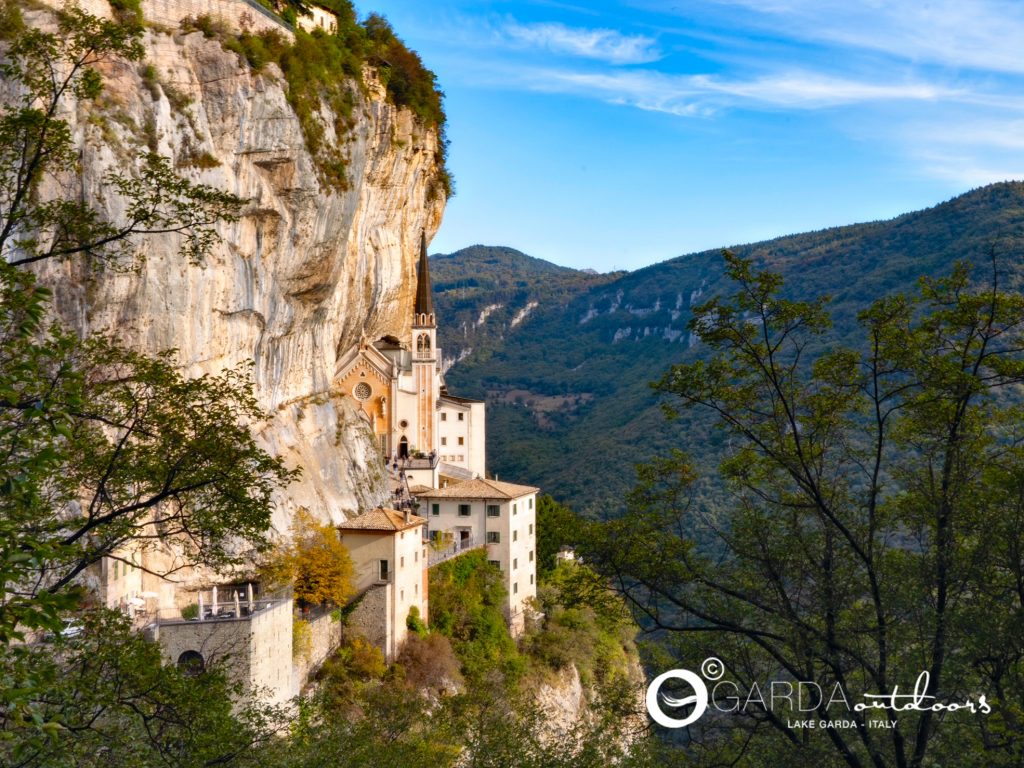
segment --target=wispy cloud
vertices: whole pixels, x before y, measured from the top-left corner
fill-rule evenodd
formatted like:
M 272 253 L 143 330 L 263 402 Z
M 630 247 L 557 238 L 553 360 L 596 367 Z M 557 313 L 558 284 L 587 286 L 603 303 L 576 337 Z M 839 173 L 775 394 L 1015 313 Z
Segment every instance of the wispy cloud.
M 517 46 L 543 49 L 556 53 L 596 60 L 615 65 L 651 63 L 662 57 L 655 39 L 644 35 L 625 35 L 612 29 L 570 27 L 557 22 L 524 24 L 509 20 L 500 30 L 505 39 Z
M 1020 54 L 1024 31 L 1024 5 L 1017 0 L 931 0 L 927 2 L 851 2 L 847 0 L 713 0 L 716 4 L 742 8 L 754 12 L 746 22 L 771 29 L 788 37 L 809 41 L 831 43 L 878 52 L 906 61 L 1008 73 L 1024 73 L 1024 58 Z
M 594 73 L 547 69 L 523 73 L 527 86 L 534 90 L 592 96 L 613 103 L 682 116 L 706 116 L 726 108 L 769 109 L 813 109 L 873 102 L 933 101 L 965 96 L 958 91 L 920 82 L 878 83 L 833 77 L 807 72 L 790 72 L 745 79 L 736 79 L 704 74 L 672 75 L 646 70 L 639 71 Z

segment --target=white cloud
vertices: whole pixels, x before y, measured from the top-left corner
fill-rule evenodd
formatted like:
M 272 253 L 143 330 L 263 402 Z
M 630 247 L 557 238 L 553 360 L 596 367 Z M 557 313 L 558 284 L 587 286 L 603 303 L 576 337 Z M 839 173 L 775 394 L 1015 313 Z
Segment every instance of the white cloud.
M 711 114 L 724 108 L 771 109 L 814 109 L 872 102 L 934 101 L 963 97 L 960 92 L 925 83 L 913 82 L 883 84 L 825 76 L 816 73 L 794 72 L 744 79 L 733 79 L 708 75 L 671 75 L 649 71 L 594 73 L 552 70 L 538 70 L 525 74 L 528 87 L 537 90 L 588 95 L 613 103 L 630 105 L 646 110 L 659 111 L 682 116 L 698 116 Z
M 569 27 L 559 23 L 546 23 L 524 24 L 510 21 L 503 25 L 501 31 L 509 42 L 517 46 L 541 48 L 557 53 L 597 60 L 616 65 L 650 63 L 662 57 L 654 39 L 643 35 L 626 35 L 611 29 L 592 29 Z
M 931 0 L 927 3 L 898 0 L 894 2 L 837 0 L 712 0 L 719 5 L 738 6 L 754 12 L 755 16 L 736 21 L 770 28 L 786 37 L 818 42 L 828 42 L 883 53 L 905 61 L 1010 73 L 1024 73 L 1024 58 L 1020 54 L 1024 33 L 1024 3 L 1014 0 Z

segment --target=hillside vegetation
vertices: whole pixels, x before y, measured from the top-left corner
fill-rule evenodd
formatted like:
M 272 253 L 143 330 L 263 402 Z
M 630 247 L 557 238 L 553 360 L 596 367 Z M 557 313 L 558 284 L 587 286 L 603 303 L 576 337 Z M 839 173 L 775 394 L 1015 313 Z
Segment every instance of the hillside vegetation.
M 440 340 L 449 355 L 454 347 L 474 350 L 447 374 L 452 390 L 489 400 L 489 432 L 503 437 L 489 446 L 488 466 L 508 479 L 528 478 L 558 498 L 591 515 L 617 514 L 634 479 L 633 465 L 678 446 L 697 458 L 713 456 L 720 436 L 700 422 L 685 418 L 667 426 L 649 382 L 661 377 L 670 365 L 703 354 L 688 328 L 692 307 L 728 290 L 719 250 L 678 257 L 629 274 L 598 276 L 556 268 L 508 249 L 475 248 L 434 258 L 438 314 L 442 329 L 452 329 Z M 1004 265 L 1018 271 L 1024 215 L 1024 183 L 1010 182 L 981 188 L 932 208 L 884 221 L 826 229 L 732 248 L 738 254 L 784 275 L 787 296 L 804 299 L 828 293 L 835 326 L 826 343 L 848 341 L 856 326 L 856 314 L 878 296 L 914 289 L 919 277 L 946 274 L 958 259 L 987 266 L 993 248 Z M 539 305 L 512 330 L 506 323 L 531 300 Z M 494 303 L 503 305 L 478 323 L 466 323 Z M 559 300 L 539 299 L 554 290 Z M 459 278 L 473 284 L 457 288 Z

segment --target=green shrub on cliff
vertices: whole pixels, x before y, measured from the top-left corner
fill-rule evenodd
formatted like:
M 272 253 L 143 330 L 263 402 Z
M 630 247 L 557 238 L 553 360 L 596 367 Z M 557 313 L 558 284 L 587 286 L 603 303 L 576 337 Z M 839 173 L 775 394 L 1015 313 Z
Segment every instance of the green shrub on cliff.
M 421 58 L 398 38 L 384 17 L 372 13 L 361 25 L 350 2 L 335 0 L 332 5 L 339 20 L 335 34 L 318 29 L 311 34 L 297 28 L 293 44 L 275 30 L 234 35 L 202 18 L 191 21 L 188 27 L 222 39 L 224 47 L 239 54 L 257 71 L 272 62 L 281 68 L 287 83 L 287 97 L 300 121 L 307 148 L 316 160 L 323 182 L 337 189 L 347 189 L 345 139 L 350 128 L 356 88 L 363 88 L 363 67 L 374 67 L 384 86 L 390 102 L 413 112 L 424 127 L 437 131 L 439 140 L 435 176 L 430 188 L 431 196 L 441 192 L 448 198 L 453 190 L 452 178 L 445 165 L 447 145 L 442 91 L 438 87 L 435 74 L 423 65 Z M 323 104 L 333 113 L 335 141 L 331 141 L 319 115 Z

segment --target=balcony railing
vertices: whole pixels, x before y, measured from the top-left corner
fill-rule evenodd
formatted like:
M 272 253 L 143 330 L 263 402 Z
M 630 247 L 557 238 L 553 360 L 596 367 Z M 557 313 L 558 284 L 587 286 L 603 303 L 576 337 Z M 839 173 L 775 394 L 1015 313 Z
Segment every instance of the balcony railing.
M 168 609 L 157 611 L 154 623 L 162 625 L 174 623 L 248 620 L 254 615 L 285 602 L 289 602 L 291 598 L 285 598 L 263 599 L 248 601 L 226 601 L 215 606 L 204 604 L 200 609 L 198 605 L 193 610 L 194 615 L 189 618 L 183 617 L 178 609 Z
M 439 463 L 439 457 L 436 453 L 428 456 L 418 457 L 410 457 L 397 459 L 397 468 L 400 470 L 432 469 Z
M 471 550 L 484 546 L 481 540 L 475 536 L 469 537 L 450 541 L 439 540 L 429 541 L 428 566 L 432 567 Z

